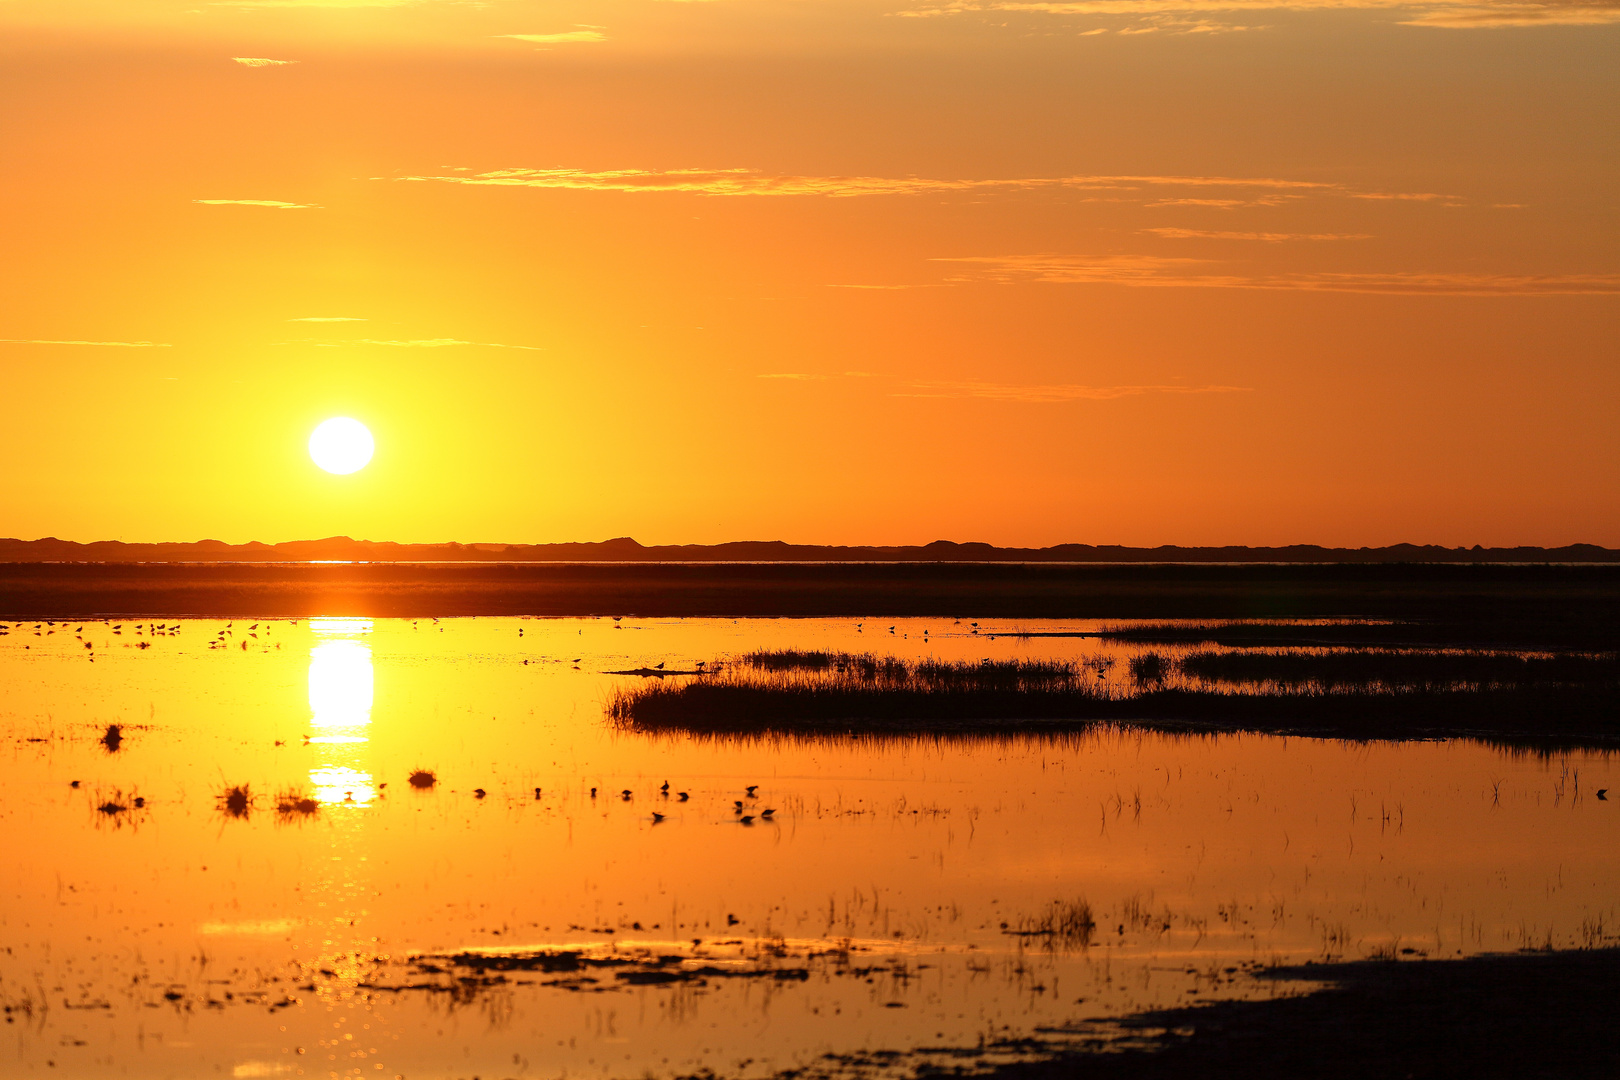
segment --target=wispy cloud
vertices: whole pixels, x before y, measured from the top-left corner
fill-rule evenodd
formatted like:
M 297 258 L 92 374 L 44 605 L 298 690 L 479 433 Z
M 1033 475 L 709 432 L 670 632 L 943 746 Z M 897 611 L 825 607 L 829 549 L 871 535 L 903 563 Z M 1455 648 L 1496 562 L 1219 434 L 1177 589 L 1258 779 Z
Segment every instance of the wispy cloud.
M 228 205 L 280 209 L 315 209 L 322 208 L 315 204 L 307 204 L 275 200 L 239 199 L 192 199 L 195 204 L 217 206 Z
M 943 17 L 977 12 L 1018 13 L 1053 16 L 1110 16 L 1135 18 L 1137 22 L 1120 33 L 1180 32 L 1207 33 L 1239 28 L 1199 16 L 1231 16 L 1235 14 L 1272 11 L 1395 10 L 1409 15 L 1398 20 L 1404 25 L 1449 28 L 1555 25 L 1599 25 L 1620 22 L 1620 0 L 947 0 L 943 3 L 924 3 L 897 13 L 905 17 Z
M 1275 196 L 1263 196 L 1258 198 L 1243 199 L 1186 197 L 1157 199 L 1146 204 L 1150 207 L 1193 206 L 1227 210 L 1243 207 L 1278 206 L 1285 200 Z
M 1340 183 L 1261 177 L 1112 175 L 975 179 L 897 177 L 774 175 L 750 168 L 653 170 L 649 169 L 590 170 L 509 168 L 465 175 L 420 175 L 373 178 L 473 186 L 513 187 L 629 193 L 682 193 L 709 196 L 798 196 L 855 197 L 1052 189 L 1155 196 L 1155 205 L 1206 200 L 1210 205 L 1237 206 L 1316 195 L 1341 197 L 1433 201 L 1451 198 L 1440 194 L 1362 191 Z M 1217 195 L 1177 200 L 1165 193 L 1173 189 L 1254 192 L 1242 197 Z
M 1402 25 L 1455 29 L 1555 25 L 1602 25 L 1620 22 L 1620 4 L 1503 3 L 1465 4 L 1438 6 L 1418 5 L 1429 9 L 1402 21 Z
M 1121 385 L 1048 384 L 1034 385 L 1003 384 L 977 381 L 923 381 L 912 383 L 907 390 L 896 391 L 893 396 L 932 398 L 976 398 L 1013 402 L 1052 403 L 1085 400 L 1110 400 L 1127 397 L 1158 394 L 1185 395 L 1236 393 L 1250 391 L 1249 387 L 1218 385 L 1143 384 Z
M 1371 234 L 1314 233 L 1252 232 L 1192 229 L 1172 227 L 1153 227 L 1141 231 L 1169 239 L 1191 239 L 1195 238 L 1246 241 L 1260 241 L 1273 243 L 1289 241 L 1325 241 L 1369 239 Z
M 1216 288 L 1386 294 L 1475 296 L 1620 295 L 1620 274 L 1513 274 L 1417 272 L 1339 272 L 1256 275 L 1218 272 L 1209 260 L 1132 255 L 1072 256 L 1050 255 L 1017 255 L 936 259 L 932 261 L 959 265 L 964 272 L 951 280 L 962 285 L 974 282 L 1068 284 L 1109 284 L 1138 287 Z
M 146 341 L 112 341 L 33 339 L 0 339 L 0 343 L 38 345 L 107 347 L 130 348 L 163 348 L 172 347 L 171 344 Z
M 607 40 L 607 36 L 598 28 L 585 28 L 569 31 L 545 34 L 512 34 L 492 35 L 497 38 L 517 40 L 537 44 L 595 43 Z
M 299 317 L 286 320 L 290 322 L 327 323 L 357 322 L 370 321 L 364 318 L 354 317 Z
M 298 64 L 300 61 L 264 58 L 242 57 L 231 57 L 233 61 L 241 65 L 252 68 L 258 68 L 293 65 Z

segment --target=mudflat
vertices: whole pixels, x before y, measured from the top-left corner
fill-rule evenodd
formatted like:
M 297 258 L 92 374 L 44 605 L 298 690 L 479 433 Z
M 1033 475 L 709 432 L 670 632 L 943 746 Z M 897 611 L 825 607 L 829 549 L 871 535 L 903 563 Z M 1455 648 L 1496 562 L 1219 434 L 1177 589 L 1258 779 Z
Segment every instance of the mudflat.
M 1617 637 L 1613 612 L 1620 609 L 1620 565 L 1541 565 L 1329 564 L 1305 565 L 1070 564 L 556 563 L 543 564 L 297 563 L 0 563 L 0 618 L 81 618 L 97 614 L 298 617 L 336 613 L 372 617 L 500 615 L 778 616 L 782 617 L 919 616 L 1022 618 L 1245 619 L 1368 619 L 1423 620 L 1427 638 L 1472 643 L 1611 647 Z

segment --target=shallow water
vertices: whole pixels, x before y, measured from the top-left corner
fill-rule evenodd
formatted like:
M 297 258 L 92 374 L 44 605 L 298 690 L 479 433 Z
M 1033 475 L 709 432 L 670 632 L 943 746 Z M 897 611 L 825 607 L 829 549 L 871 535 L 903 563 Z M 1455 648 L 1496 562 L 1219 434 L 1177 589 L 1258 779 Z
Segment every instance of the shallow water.
M 1613 941 L 1620 922 L 1620 804 L 1595 798 L 1615 780 L 1613 759 L 1592 751 L 1540 757 L 1459 741 L 1391 745 L 1247 736 L 1180 737 L 1109 728 L 1056 738 L 706 740 L 624 734 L 602 720 L 602 701 L 635 678 L 602 672 L 666 663 L 671 670 L 758 648 L 826 648 L 945 658 L 1126 658 L 1134 652 L 1089 638 L 1011 638 L 1006 630 L 1088 630 L 1090 625 L 946 621 L 485 619 L 423 621 L 167 621 L 178 631 L 151 633 L 146 621 L 15 626 L 0 641 L 0 821 L 7 871 L 0 887 L 0 1000 L 7 1009 L 0 1055 L 5 1076 L 632 1076 L 839 1067 L 832 1055 L 989 1046 L 1055 1026 L 1203 999 L 1290 991 L 1244 977 L 1251 964 L 1385 955 L 1434 957 Z M 503 971 L 448 962 L 450 953 L 586 949 L 577 966 Z M 1093 915 L 1091 934 L 1034 935 L 1055 902 Z M 312 796 L 315 813 L 277 813 L 278 796 Z M 240 817 L 221 798 L 239 784 L 252 795 Z M 408 774 L 433 769 L 436 786 L 413 791 Z M 123 725 L 116 750 L 99 740 L 110 722 Z

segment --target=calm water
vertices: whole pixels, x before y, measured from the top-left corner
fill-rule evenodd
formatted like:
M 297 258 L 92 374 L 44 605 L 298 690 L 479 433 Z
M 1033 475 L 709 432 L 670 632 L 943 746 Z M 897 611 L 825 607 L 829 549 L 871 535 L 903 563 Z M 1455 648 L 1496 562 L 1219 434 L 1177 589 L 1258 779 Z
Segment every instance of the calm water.
M 757 648 L 829 648 L 948 658 L 1130 656 L 1093 638 L 993 638 L 992 631 L 1088 629 L 1088 625 L 806 620 L 461 619 L 432 622 L 185 620 L 156 635 L 142 622 L 13 626 L 0 641 L 0 825 L 7 869 L 0 887 L 0 1072 L 7 1076 L 661 1076 L 708 1067 L 731 1076 L 841 1063 L 824 1055 L 969 1047 L 1147 1007 L 1292 990 L 1245 978 L 1250 964 L 1385 955 L 1435 957 L 1614 940 L 1620 921 L 1620 803 L 1596 799 L 1617 771 L 1603 754 L 1517 755 L 1463 741 L 1393 745 L 1246 736 L 1173 737 L 1110 729 L 1068 738 L 824 741 L 655 739 L 616 732 L 602 721 L 602 700 L 628 678 L 601 672 L 666 662 L 671 669 Z M 493 972 L 444 959 L 469 950 L 525 954 L 537 948 L 584 950 L 582 966 Z M 1093 914 L 1091 939 L 1008 934 L 1041 926 L 1055 904 Z M 220 796 L 238 784 L 253 794 L 243 815 L 230 814 Z M 278 797 L 313 797 L 315 813 L 277 813 Z M 416 792 L 405 781 L 414 768 L 434 770 L 438 786 Z M 109 722 L 124 725 L 115 751 L 99 740 Z

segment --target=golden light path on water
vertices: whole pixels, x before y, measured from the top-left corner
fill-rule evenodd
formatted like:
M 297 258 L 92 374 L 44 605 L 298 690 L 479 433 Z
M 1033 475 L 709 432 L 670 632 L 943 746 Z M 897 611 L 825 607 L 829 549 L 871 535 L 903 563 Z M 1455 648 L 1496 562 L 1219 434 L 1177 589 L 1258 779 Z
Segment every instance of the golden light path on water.
M 1085 631 L 1091 624 L 907 621 L 538 619 L 244 621 L 240 619 L 9 625 L 0 640 L 0 829 L 11 838 L 0 896 L 0 1059 L 8 1076 L 579 1076 L 762 1075 L 856 1052 L 901 1051 L 895 1069 L 917 1065 L 919 1047 L 962 1047 L 1154 1006 L 1289 990 L 1245 975 L 1251 964 L 1371 956 L 1440 956 L 1613 941 L 1620 922 L 1620 819 L 1594 792 L 1614 784 L 1614 761 L 1598 751 L 1529 755 L 1464 741 L 1393 744 L 1231 736 L 1169 736 L 1106 728 L 1059 738 L 715 739 L 634 736 L 603 721 L 606 696 L 640 678 L 606 673 L 663 663 L 671 670 L 757 648 L 841 649 L 956 659 L 1056 656 L 1097 663 L 1100 679 L 1118 679 L 1132 650 L 1086 638 L 1015 638 L 1007 630 Z M 586 949 L 574 969 L 481 972 L 445 958 Z M 1087 940 L 1012 935 L 1085 904 L 1096 923 Z M 437 783 L 417 791 L 406 780 L 414 769 L 433 769 Z M 239 815 L 224 798 L 238 784 L 252 794 Z

